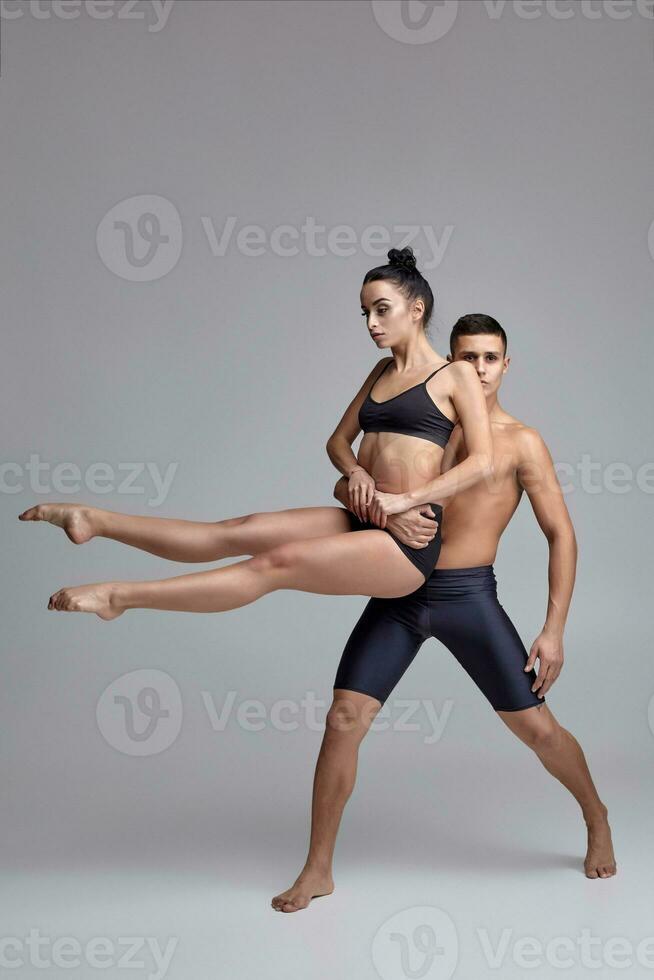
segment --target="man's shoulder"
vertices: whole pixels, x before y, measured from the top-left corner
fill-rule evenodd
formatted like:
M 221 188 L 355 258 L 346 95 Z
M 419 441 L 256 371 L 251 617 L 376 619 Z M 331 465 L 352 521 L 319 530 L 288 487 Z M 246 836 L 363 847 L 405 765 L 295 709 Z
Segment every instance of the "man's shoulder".
M 494 424 L 493 428 L 499 438 L 504 444 L 509 443 L 512 450 L 516 452 L 517 458 L 528 458 L 548 450 L 539 430 L 505 412 Z
M 525 461 L 538 459 L 548 455 L 549 451 L 544 439 L 539 431 L 534 427 L 522 422 L 516 421 L 516 425 L 512 429 L 512 436 L 518 457 Z

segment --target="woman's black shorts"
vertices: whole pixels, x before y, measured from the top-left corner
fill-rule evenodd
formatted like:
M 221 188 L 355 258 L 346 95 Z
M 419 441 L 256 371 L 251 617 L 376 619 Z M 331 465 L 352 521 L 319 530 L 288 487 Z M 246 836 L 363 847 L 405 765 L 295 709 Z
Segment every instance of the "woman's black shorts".
M 427 581 L 439 558 L 442 537 L 441 533 L 442 511 L 442 506 L 431 502 L 429 505 L 434 513 L 433 519 L 438 522 L 437 532 L 428 544 L 423 548 L 413 548 L 403 543 L 387 528 L 382 529 L 391 536 L 397 545 L 408 558 L 421 572 Z M 358 517 L 350 511 L 345 510 L 350 520 L 351 530 L 355 531 L 371 529 L 381 530 L 375 523 L 360 521 Z

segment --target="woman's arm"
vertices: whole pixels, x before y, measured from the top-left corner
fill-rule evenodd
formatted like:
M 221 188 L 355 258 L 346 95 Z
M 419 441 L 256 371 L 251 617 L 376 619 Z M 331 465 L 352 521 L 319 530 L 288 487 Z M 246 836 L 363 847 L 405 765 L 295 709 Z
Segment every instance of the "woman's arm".
M 350 403 L 338 424 L 326 444 L 326 451 L 332 463 L 341 473 L 347 477 L 357 468 L 361 468 L 356 457 L 351 449 L 351 445 L 361 430 L 358 421 L 359 410 L 375 380 L 388 363 L 389 358 L 385 358 L 375 365 L 354 398 Z
M 450 366 L 449 379 L 453 386 L 450 397 L 459 419 L 468 454 L 466 458 L 432 481 L 403 495 L 410 506 L 446 498 L 477 483 L 482 479 L 493 475 L 493 449 L 491 429 L 484 393 L 474 366 L 465 361 L 457 361 Z
M 410 507 L 429 502 L 437 502 L 471 486 L 483 479 L 493 476 L 493 450 L 491 430 L 484 393 L 473 365 L 463 360 L 452 363 L 448 375 L 452 386 L 449 395 L 459 419 L 468 454 L 466 458 L 433 480 L 405 493 L 396 495 L 375 493 L 375 500 L 379 499 L 386 514 L 402 512 Z

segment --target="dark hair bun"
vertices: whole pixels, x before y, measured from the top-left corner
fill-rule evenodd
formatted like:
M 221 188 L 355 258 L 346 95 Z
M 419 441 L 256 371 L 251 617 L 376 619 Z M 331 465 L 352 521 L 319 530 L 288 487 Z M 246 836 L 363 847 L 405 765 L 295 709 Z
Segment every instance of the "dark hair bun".
M 406 247 L 400 250 L 392 248 L 387 252 L 388 265 L 401 268 L 408 272 L 416 271 L 416 259 L 411 247 Z

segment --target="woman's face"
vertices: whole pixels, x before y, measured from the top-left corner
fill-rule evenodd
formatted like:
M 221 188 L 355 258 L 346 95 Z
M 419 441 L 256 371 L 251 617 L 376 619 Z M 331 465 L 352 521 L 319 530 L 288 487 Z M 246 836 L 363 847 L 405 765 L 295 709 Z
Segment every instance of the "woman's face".
M 365 284 L 362 288 L 360 296 L 362 314 L 366 319 L 368 332 L 379 348 L 385 348 L 397 345 L 409 337 L 420 324 L 423 310 L 422 300 L 416 300 L 410 309 L 406 298 L 399 289 L 388 280 L 377 280 Z

